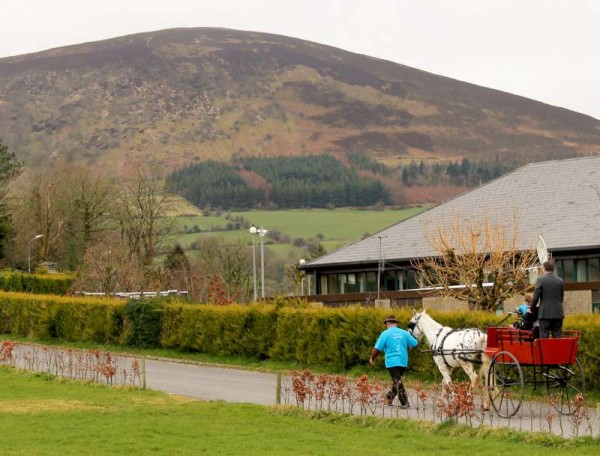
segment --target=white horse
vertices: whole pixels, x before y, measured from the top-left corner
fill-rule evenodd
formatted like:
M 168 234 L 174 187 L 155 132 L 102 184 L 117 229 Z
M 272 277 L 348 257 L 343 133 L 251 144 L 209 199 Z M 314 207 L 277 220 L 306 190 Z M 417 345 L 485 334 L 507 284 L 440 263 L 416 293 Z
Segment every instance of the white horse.
M 484 353 L 487 343 L 487 333 L 475 328 L 455 330 L 437 322 L 424 310 L 419 313 L 415 311 L 413 316 L 408 325 L 409 330 L 419 341 L 424 335 L 431 348 L 434 360 L 443 378 L 443 384 L 452 384 L 451 372 L 457 367 L 461 367 L 471 380 L 471 387 L 475 388 L 480 377 L 483 386 L 485 387 L 491 359 Z M 487 393 L 484 398 L 485 409 L 489 407 Z M 479 376 L 474 366 L 481 363 Z

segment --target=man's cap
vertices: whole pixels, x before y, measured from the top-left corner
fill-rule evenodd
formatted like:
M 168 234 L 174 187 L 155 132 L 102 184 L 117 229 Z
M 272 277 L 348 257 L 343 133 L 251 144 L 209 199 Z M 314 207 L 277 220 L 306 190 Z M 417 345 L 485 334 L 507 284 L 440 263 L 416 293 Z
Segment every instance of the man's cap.
M 390 315 L 384 320 L 384 324 L 391 322 L 392 323 L 398 323 L 398 321 L 394 315 Z

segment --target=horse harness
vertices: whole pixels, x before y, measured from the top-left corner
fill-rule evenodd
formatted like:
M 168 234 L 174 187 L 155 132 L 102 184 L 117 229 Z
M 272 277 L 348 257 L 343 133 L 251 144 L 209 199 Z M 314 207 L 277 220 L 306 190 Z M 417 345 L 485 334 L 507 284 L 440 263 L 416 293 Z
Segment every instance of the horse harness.
M 481 364 L 481 350 L 452 349 L 451 350 L 443 349 L 444 344 L 448 336 L 460 330 L 452 329 L 444 334 L 439 344 L 437 342 L 439 337 L 446 327 L 441 326 L 436 335 L 432 344 L 432 349 L 427 351 L 432 352 L 433 356 L 441 356 L 444 362 L 448 368 L 452 368 L 446 358 L 446 356 L 451 356 L 455 360 L 467 361 L 476 364 Z M 417 326 L 421 317 L 419 314 L 415 322 L 409 322 L 407 326 L 412 334 L 412 332 Z M 470 358 L 466 355 L 474 355 L 472 354 L 479 355 L 479 358 Z

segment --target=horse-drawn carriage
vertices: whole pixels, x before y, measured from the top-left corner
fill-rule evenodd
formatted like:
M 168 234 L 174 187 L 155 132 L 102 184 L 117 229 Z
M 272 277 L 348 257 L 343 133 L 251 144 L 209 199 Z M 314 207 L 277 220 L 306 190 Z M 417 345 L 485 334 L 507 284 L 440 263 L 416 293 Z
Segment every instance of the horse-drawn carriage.
M 487 394 L 487 398 L 499 416 L 507 418 L 514 416 L 519 410 L 523 401 L 525 384 L 531 384 L 534 388 L 543 384 L 554 407 L 561 414 L 572 414 L 576 407 L 575 402 L 577 395 L 584 393 L 585 386 L 584 373 L 581 363 L 577 358 L 579 331 L 563 331 L 563 337 L 552 339 L 535 338 L 533 331 L 520 329 L 513 327 L 489 327 L 486 332 L 474 328 L 457 330 L 439 324 L 424 311 L 414 315 L 408 326 L 417 338 L 425 336 L 429 343 L 434 361 L 442 374 L 444 383 L 451 383 L 451 370 L 461 366 L 470 378 L 473 388 L 479 378 L 473 365 L 482 364 L 480 371 Z
M 508 418 L 516 414 L 520 408 L 523 400 L 525 384 L 532 384 L 534 388 L 541 384 L 545 385 L 546 392 L 555 409 L 560 413 L 568 415 L 574 411 L 576 395 L 584 393 L 585 385 L 584 373 L 581 363 L 577 358 L 579 331 L 563 331 L 562 338 L 534 338 L 534 331 L 526 331 L 510 327 L 490 327 L 487 331 L 487 343 L 484 351 L 491 359 L 487 380 L 487 387 L 489 398 L 493 407 L 500 416 Z

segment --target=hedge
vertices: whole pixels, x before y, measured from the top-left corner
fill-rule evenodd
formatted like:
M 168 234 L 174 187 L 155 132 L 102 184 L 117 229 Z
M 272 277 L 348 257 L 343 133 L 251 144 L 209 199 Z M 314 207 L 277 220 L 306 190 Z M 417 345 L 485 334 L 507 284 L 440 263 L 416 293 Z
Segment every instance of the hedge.
M 102 298 L 82 298 L 47 296 L 18 293 L 0 293 L 0 332 L 45 338 L 59 338 L 71 341 L 89 341 L 137 346 L 176 348 L 208 354 L 291 361 L 307 366 L 330 365 L 338 369 L 347 369 L 358 366 L 367 368 L 369 355 L 377 337 L 384 328 L 383 320 L 388 312 L 379 309 L 345 308 L 294 308 L 270 305 L 230 306 L 195 305 L 186 303 L 145 300 L 127 302 Z M 583 334 L 580 344 L 580 358 L 586 373 L 587 387 L 600 388 L 600 315 L 583 315 L 566 318 L 565 329 L 580 329 Z M 498 323 L 501 317 L 485 312 L 451 313 L 431 313 L 442 324 L 455 328 L 475 327 L 484 328 Z M 417 375 L 442 380 L 424 342 L 410 353 L 410 370 Z M 394 309 L 402 327 L 406 326 L 412 315 L 412 309 Z
M 31 274 L 14 273 L 6 275 L 0 275 L 0 290 L 7 291 L 22 292 L 26 292 L 38 294 L 66 295 L 74 280 L 72 276 L 61 274 Z

